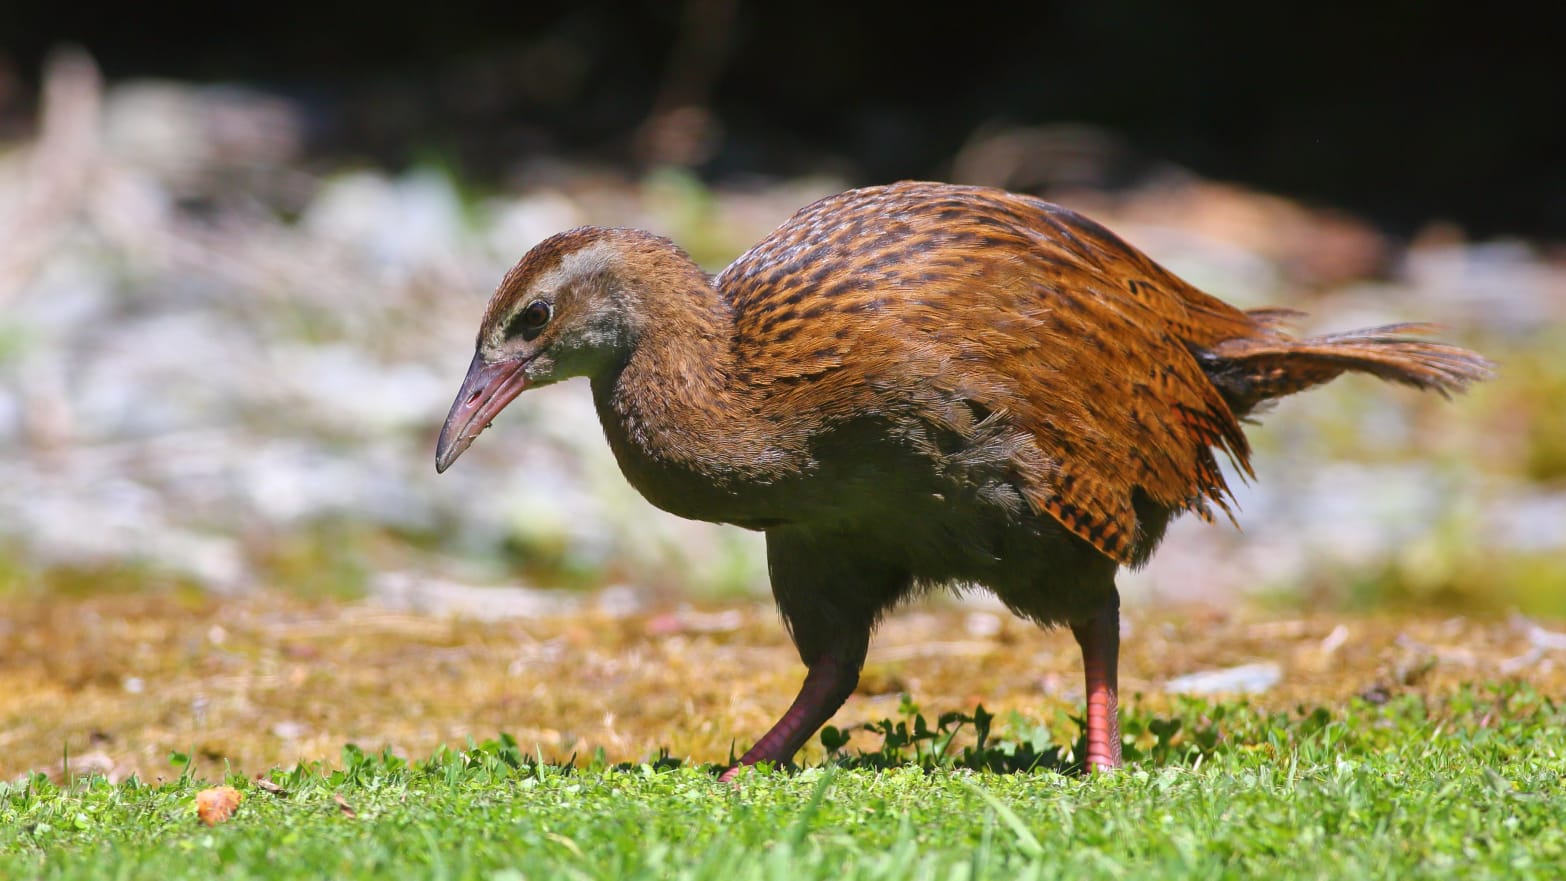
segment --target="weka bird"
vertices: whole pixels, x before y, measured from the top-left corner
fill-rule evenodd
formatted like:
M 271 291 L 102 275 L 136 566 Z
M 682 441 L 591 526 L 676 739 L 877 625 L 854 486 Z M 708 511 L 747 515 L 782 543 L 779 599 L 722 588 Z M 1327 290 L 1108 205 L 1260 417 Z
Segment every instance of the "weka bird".
M 1486 360 L 1459 347 L 1405 338 L 1425 326 L 1397 325 L 1298 340 L 1279 327 L 1289 310 L 1239 310 L 1191 286 L 1096 223 L 1043 200 L 991 189 L 908 182 L 845 192 L 807 206 L 713 279 L 672 242 L 639 230 L 586 227 L 558 234 L 533 248 L 504 278 L 482 318 L 475 356 L 438 441 L 437 470 L 445 470 L 524 388 L 587 375 L 603 429 L 625 477 L 653 504 L 677 515 L 765 531 L 773 592 L 808 673 L 792 707 L 739 761 L 788 761 L 855 689 L 873 626 L 897 602 L 930 586 L 976 584 L 991 589 L 1013 612 L 1044 625 L 1068 624 L 1083 652 L 1087 692 L 1087 767 L 1111 769 L 1122 762 L 1115 695 L 1120 616 L 1115 571 L 1146 562 L 1175 513 L 1228 510 L 1228 492 L 1215 449 L 1251 474 L 1241 419 L 1265 402 L 1355 371 L 1445 394 L 1489 374 Z

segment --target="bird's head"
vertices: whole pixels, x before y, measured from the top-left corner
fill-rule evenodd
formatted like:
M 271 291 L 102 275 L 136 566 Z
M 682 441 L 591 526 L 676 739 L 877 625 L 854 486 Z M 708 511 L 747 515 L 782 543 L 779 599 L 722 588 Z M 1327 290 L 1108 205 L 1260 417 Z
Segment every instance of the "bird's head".
M 624 363 L 640 335 L 639 310 L 628 305 L 638 294 L 623 283 L 623 264 L 641 250 L 665 241 L 638 231 L 584 227 L 555 235 L 536 246 L 505 276 L 488 305 L 477 336 L 475 354 L 438 439 L 436 469 L 442 473 L 513 399 L 525 389 L 579 376 L 593 376 Z

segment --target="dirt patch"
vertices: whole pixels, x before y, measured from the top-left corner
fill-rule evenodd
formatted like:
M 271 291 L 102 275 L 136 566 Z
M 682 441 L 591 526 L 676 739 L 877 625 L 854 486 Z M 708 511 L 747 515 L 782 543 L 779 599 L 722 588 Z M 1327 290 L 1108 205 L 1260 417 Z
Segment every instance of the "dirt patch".
M 771 607 L 755 603 L 699 610 L 679 606 L 622 617 L 599 611 L 483 622 L 260 594 L 241 597 L 111 596 L 66 601 L 12 600 L 0 628 L 0 780 L 39 770 L 54 775 L 96 770 L 117 778 L 174 776 L 168 753 L 189 752 L 205 777 L 337 758 L 345 742 L 420 758 L 442 743 L 457 746 L 510 731 L 525 749 L 556 761 L 602 749 L 611 761 L 642 761 L 665 747 L 673 757 L 713 763 L 749 745 L 787 705 L 804 672 Z M 1547 693 L 1566 693 L 1566 638 L 1520 619 L 1305 616 L 1142 607 L 1128 611 L 1122 666 L 1123 698 L 1156 706 L 1171 699 L 1164 687 L 1181 676 L 1244 667 L 1219 686 L 1261 689 L 1247 697 L 1255 705 L 1280 709 L 1339 705 L 1357 696 L 1376 701 L 1407 692 L 1439 697 L 1468 682 L 1524 679 Z M 1011 710 L 1048 719 L 1058 709 L 1079 713 L 1081 661 L 1068 633 L 1045 632 L 1007 615 L 949 603 L 904 610 L 878 633 L 859 691 L 834 721 L 841 727 L 897 715 L 899 695 L 907 691 L 928 712 L 971 708 L 980 701 L 1003 720 Z

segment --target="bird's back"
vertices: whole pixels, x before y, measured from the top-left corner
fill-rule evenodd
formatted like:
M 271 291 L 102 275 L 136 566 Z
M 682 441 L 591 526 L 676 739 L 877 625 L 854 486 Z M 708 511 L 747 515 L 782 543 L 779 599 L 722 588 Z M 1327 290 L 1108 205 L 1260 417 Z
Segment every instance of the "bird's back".
M 869 416 L 897 426 L 925 425 L 936 439 L 929 453 L 957 467 L 985 451 L 1004 454 L 1010 480 L 1036 512 L 1045 512 L 1112 559 L 1134 563 L 1152 548 L 1139 538 L 1138 503 L 1169 511 L 1224 506 L 1227 491 L 1212 448 L 1224 449 L 1245 468 L 1248 449 L 1236 418 L 1202 368 L 1197 353 L 1223 341 L 1267 334 L 1267 323 L 1189 286 L 1098 225 L 1049 202 L 996 190 L 926 183 L 904 183 L 846 192 L 807 206 L 718 276 L 717 285 L 734 310 L 740 380 L 763 388 L 762 399 L 783 431 L 826 433 Z

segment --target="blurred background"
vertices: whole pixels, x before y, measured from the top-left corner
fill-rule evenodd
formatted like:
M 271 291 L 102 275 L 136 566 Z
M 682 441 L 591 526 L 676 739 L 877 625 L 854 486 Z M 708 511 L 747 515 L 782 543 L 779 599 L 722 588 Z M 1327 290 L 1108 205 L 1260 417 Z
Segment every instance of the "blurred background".
M 671 518 L 643 502 L 616 471 L 582 383 L 530 392 L 444 477 L 433 473 L 433 441 L 468 361 L 481 308 L 503 272 L 540 238 L 578 224 L 632 225 L 673 237 L 715 272 L 808 201 L 844 188 L 913 177 L 995 185 L 1039 194 L 1089 213 L 1200 287 L 1245 307 L 1280 305 L 1307 310 L 1306 331 L 1425 319 L 1501 363 L 1501 377 L 1453 403 L 1355 378 L 1281 404 L 1253 434 L 1258 483 L 1237 486 L 1243 531 L 1182 520 L 1150 567 L 1123 579 L 1130 602 L 1254 600 L 1315 608 L 1383 606 L 1566 615 L 1566 72 L 1559 23 L 1455 4 L 1394 2 L 1329 11 L 1318 4 L 1045 2 L 1005 14 L 888 4 L 653 2 L 374 4 L 347 2 L 51 4 L 13 0 L 0 9 L 0 597 L 144 590 L 225 593 L 270 590 L 484 616 L 764 594 L 760 536 Z

